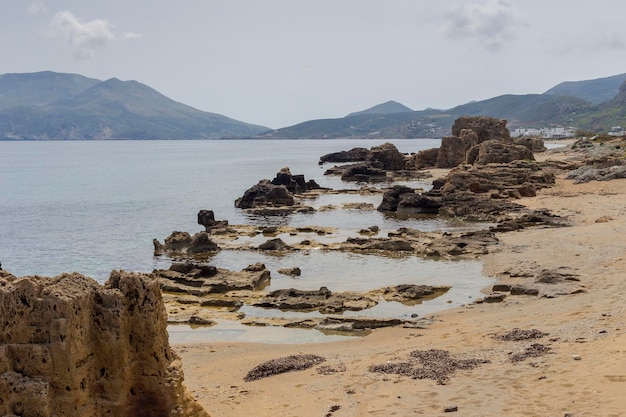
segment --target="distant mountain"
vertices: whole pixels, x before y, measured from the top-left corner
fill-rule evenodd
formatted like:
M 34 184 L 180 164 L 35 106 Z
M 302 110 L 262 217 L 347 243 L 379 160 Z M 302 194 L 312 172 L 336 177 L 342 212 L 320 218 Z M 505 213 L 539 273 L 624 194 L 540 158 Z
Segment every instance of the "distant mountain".
M 100 82 L 99 80 L 85 77 L 81 75 L 73 74 L 65 74 L 48 71 L 43 72 L 19 74 L 6 74 L 0 75 L 0 110 L 13 107 L 22 106 L 27 106 L 40 107 L 59 100 L 69 99 Z
M 588 130 L 597 132 L 602 131 L 609 131 L 612 127 L 617 126 L 626 127 L 626 81 L 622 83 L 617 95 L 612 99 L 595 106 L 591 111 L 579 114 L 576 120 L 576 126 Z
M 387 101 L 387 102 L 374 106 L 365 110 L 348 114 L 346 117 L 348 117 L 366 114 L 386 114 L 401 113 L 412 112 L 413 110 L 406 106 L 402 104 L 395 101 Z
M 228 137 L 249 137 L 269 128 L 245 123 L 217 114 L 204 112 L 170 99 L 151 88 L 136 81 L 121 81 L 115 78 L 104 81 L 95 80 L 72 74 L 46 72 L 33 74 L 7 74 L 0 76 L 0 139 L 20 140 L 65 139 L 213 139 Z
M 545 92 L 544 95 L 559 96 L 570 96 L 577 97 L 590 102 L 594 104 L 598 104 L 612 99 L 617 95 L 620 87 L 626 79 L 626 73 L 598 79 L 574 82 L 570 81 L 561 83 Z
M 353 137 L 377 139 L 400 138 L 429 138 L 450 135 L 450 129 L 455 119 L 463 115 L 474 116 L 482 115 L 506 119 L 509 128 L 526 127 L 571 126 L 586 130 L 599 131 L 609 131 L 614 125 L 626 126 L 626 84 L 615 84 L 621 79 L 626 79 L 626 74 L 594 80 L 560 84 L 543 94 L 504 95 L 480 101 L 475 101 L 445 110 L 430 109 L 419 111 L 411 111 L 384 113 L 380 109 L 398 108 L 391 101 L 361 112 L 352 113 L 344 118 L 315 120 L 280 129 L 264 132 L 256 137 L 265 138 L 349 138 Z M 597 100 L 605 100 L 598 104 Z

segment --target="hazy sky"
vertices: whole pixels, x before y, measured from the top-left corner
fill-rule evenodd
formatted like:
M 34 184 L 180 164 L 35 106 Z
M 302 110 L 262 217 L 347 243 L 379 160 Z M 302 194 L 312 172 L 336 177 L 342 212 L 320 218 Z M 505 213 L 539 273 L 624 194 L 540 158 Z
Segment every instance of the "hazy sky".
M 206 111 L 222 114 L 242 121 L 278 128 L 313 119 L 339 117 L 393 99 L 419 111 L 427 107 L 446 108 L 503 94 L 540 93 L 562 81 L 593 79 L 626 72 L 626 3 L 622 0 L 600 0 L 575 2 L 571 0 L 473 0 L 465 1 L 417 0 L 49 0 L 0 0 L 0 73 L 51 71 L 76 73 L 104 80 L 112 77 L 143 82 L 171 98 Z

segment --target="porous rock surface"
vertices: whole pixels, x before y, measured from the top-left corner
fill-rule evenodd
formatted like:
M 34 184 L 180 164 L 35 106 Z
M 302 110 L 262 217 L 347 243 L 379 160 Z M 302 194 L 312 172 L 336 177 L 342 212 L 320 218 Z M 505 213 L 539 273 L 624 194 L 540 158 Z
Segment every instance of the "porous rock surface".
M 0 415 L 32 417 L 73 416 L 164 416 L 208 416 L 184 388 L 180 360 L 169 346 L 166 328 L 166 314 L 157 280 L 150 275 L 113 271 L 107 283 L 102 286 L 92 279 L 76 273 L 60 275 L 54 278 L 32 277 L 17 278 L 9 274 L 0 274 L 0 319 L 2 330 L 0 334 Z

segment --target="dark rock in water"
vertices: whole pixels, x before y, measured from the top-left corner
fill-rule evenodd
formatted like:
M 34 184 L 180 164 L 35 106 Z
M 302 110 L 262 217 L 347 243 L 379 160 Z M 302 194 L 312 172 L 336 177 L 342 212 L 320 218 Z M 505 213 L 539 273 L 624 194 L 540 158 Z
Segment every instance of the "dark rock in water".
M 293 194 L 283 185 L 274 185 L 268 180 L 264 179 L 254 186 L 245 191 L 244 195 L 235 201 L 235 207 L 245 209 L 269 206 L 273 206 L 277 207 L 284 206 L 292 206 L 296 203 Z
M 286 268 L 278 269 L 278 273 L 285 275 L 294 277 L 302 275 L 301 274 L 301 269 L 298 267 L 294 267 L 290 268 Z
M 175 263 L 170 266 L 169 270 L 173 271 L 178 272 L 196 277 L 206 278 L 214 276 L 217 274 L 217 269 L 215 266 L 204 264 L 200 264 L 189 262 L 183 263 Z
M 271 251 L 284 251 L 293 250 L 293 248 L 285 243 L 282 239 L 276 238 L 267 241 L 260 245 L 259 245 L 258 249 L 262 250 Z
M 335 163 L 352 162 L 363 162 L 370 158 L 371 154 L 371 151 L 365 148 L 356 147 L 348 151 L 343 151 L 327 154 L 321 157 L 319 163 L 321 165 L 325 163 L 331 162 Z
M 271 292 L 261 300 L 253 304 L 255 307 L 275 308 L 283 310 L 317 310 L 323 313 L 336 313 L 346 311 L 357 311 L 369 308 L 374 306 L 378 303 L 370 298 L 359 294 L 347 292 L 341 293 L 333 293 L 325 287 L 322 287 L 318 290 L 281 289 Z
M 285 167 L 280 170 L 272 181 L 265 179 L 261 180 L 258 184 L 245 191 L 244 195 L 235 201 L 235 207 L 245 209 L 253 209 L 274 208 L 291 207 L 296 205 L 295 195 L 308 191 L 322 188 L 313 180 L 306 181 L 304 175 L 292 175 L 289 168 Z M 269 213 L 267 215 L 286 214 L 283 212 Z
M 214 213 L 212 210 L 200 210 L 198 213 L 198 224 L 205 226 L 205 230 L 209 233 L 212 229 L 223 228 L 229 225 L 227 220 L 215 220 Z
M 345 181 L 368 182 L 379 182 L 387 180 L 387 176 L 386 171 L 382 168 L 380 164 L 364 163 L 359 163 L 342 168 L 341 180 Z
M 200 210 L 198 213 L 198 224 L 205 226 L 205 227 L 208 230 L 212 225 L 213 227 L 216 223 L 213 210 Z
M 407 163 L 407 159 L 403 154 L 399 152 L 395 145 L 391 143 L 385 143 L 379 146 L 375 146 L 371 148 L 371 155 L 369 159 L 374 162 L 377 162 L 381 164 L 383 170 L 397 171 L 406 169 Z
M 217 244 L 213 242 L 207 232 L 199 232 L 192 236 L 186 232 L 174 231 L 171 235 L 166 238 L 164 245 L 154 238 L 153 243 L 155 247 L 155 256 L 158 251 L 161 255 L 164 252 L 175 254 L 198 254 L 215 252 L 220 250 Z
M 290 169 L 286 167 L 280 170 L 276 175 L 276 177 L 270 182 L 275 185 L 284 185 L 288 190 L 290 192 L 294 194 L 299 194 L 316 189 L 321 189 L 321 187 L 313 180 L 306 181 L 304 175 L 300 174 L 291 174 Z
M 176 294 L 186 294 L 201 297 L 211 294 L 220 294 L 240 290 L 250 290 L 255 291 L 263 288 L 270 282 L 270 271 L 262 264 L 255 264 L 239 272 L 218 268 L 203 264 L 186 263 L 172 265 L 169 270 L 157 270 L 153 273 L 159 278 L 159 282 L 163 291 Z
M 378 211 L 386 211 L 393 212 L 397 211 L 397 209 L 401 196 L 405 194 L 414 194 L 415 192 L 412 188 L 405 186 L 400 185 L 396 185 L 384 193 L 381 204 L 377 208 Z
M 320 160 L 320 164 L 326 162 L 332 161 L 337 162 L 359 162 L 350 165 L 331 168 L 325 172 L 325 175 L 340 175 L 343 181 L 372 182 L 388 181 L 387 171 L 401 171 L 407 169 L 409 159 L 403 154 L 391 143 L 385 143 L 381 145 L 372 147 L 370 151 L 363 148 L 356 148 L 351 151 L 346 151 L 323 156 Z

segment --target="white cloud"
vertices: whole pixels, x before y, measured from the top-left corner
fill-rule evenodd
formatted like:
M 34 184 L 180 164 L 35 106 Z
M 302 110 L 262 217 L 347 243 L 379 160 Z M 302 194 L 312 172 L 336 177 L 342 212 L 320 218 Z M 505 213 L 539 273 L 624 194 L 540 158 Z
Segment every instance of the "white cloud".
M 51 23 L 51 27 L 57 34 L 62 35 L 67 43 L 73 46 L 80 47 L 86 47 L 103 46 L 115 38 L 112 30 L 113 26 L 105 19 L 97 19 L 87 22 L 83 22 L 69 11 L 62 11 L 54 15 Z
M 445 14 L 445 21 L 440 28 L 440 32 L 453 39 L 473 39 L 478 41 L 482 46 L 491 51 L 498 51 L 502 46 L 503 42 L 515 39 L 515 27 L 522 22 L 521 13 L 506 0 L 488 0 L 481 3 L 466 3 L 458 5 L 455 9 Z
M 27 13 L 31 14 L 32 15 L 37 15 L 45 13 L 47 10 L 47 8 L 43 2 L 39 1 L 36 2 L 32 3 L 31 3 L 29 7 L 27 9 Z
M 142 37 L 141 33 L 127 32 L 120 36 L 116 36 L 114 32 L 115 26 L 105 19 L 96 19 L 89 21 L 84 21 L 71 12 L 66 10 L 55 14 L 52 18 L 50 25 L 50 33 L 52 37 L 57 39 L 71 47 L 75 58 L 81 61 L 94 59 L 94 49 L 104 47 L 115 40 L 132 40 Z

